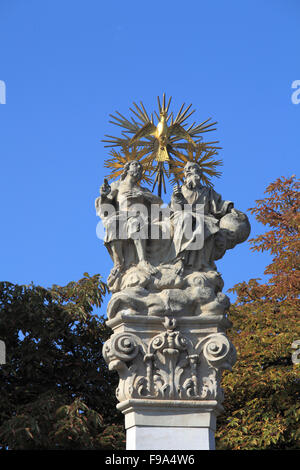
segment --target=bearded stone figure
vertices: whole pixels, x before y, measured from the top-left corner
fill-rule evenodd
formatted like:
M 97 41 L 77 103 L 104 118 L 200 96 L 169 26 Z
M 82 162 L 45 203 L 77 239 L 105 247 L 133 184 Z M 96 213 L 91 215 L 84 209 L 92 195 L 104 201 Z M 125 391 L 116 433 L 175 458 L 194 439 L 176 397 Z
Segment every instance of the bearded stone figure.
M 216 270 L 215 260 L 221 258 L 228 249 L 247 238 L 249 234 L 249 224 L 245 215 L 235 210 L 233 201 L 224 201 L 220 195 L 210 187 L 202 186 L 201 181 L 201 168 L 197 163 L 188 162 L 184 169 L 185 182 L 181 187 L 175 187 L 171 201 L 171 206 L 173 210 L 173 222 L 174 230 L 173 241 L 177 258 L 181 259 L 183 267 L 201 271 Z M 227 214 L 227 229 L 223 228 L 222 220 Z M 185 231 L 186 227 L 192 227 L 192 233 Z
M 149 269 L 149 272 L 155 272 L 147 260 L 146 247 L 148 236 L 148 222 L 152 204 L 161 205 L 163 201 L 147 189 L 139 185 L 142 175 L 142 165 L 137 161 L 134 160 L 127 163 L 124 167 L 120 180 L 109 185 L 106 180 L 100 189 L 100 196 L 95 200 L 96 211 L 101 218 L 106 229 L 104 243 L 109 252 L 114 264 L 113 268 L 110 275 L 109 283 L 113 282 L 119 276 L 132 264 L 137 264 L 142 268 Z

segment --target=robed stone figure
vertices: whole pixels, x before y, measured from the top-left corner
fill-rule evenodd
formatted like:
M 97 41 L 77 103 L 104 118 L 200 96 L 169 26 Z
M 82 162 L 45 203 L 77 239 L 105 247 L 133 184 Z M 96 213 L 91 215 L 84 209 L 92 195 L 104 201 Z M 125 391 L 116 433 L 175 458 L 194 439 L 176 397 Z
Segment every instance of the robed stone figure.
M 226 238 L 223 231 L 220 230 L 220 221 L 226 214 L 230 213 L 234 205 L 232 201 L 224 201 L 220 195 L 210 187 L 203 186 L 201 183 L 201 167 L 196 163 L 192 162 L 188 162 L 184 169 L 184 183 L 181 187 L 177 186 L 174 190 L 171 201 L 173 224 L 174 230 L 173 237 L 173 241 L 177 258 L 182 260 L 185 267 L 189 267 L 198 271 L 215 269 L 214 260 L 219 258 L 226 251 Z
M 100 189 L 100 196 L 95 200 L 96 211 L 101 218 L 105 229 L 105 234 L 104 243 L 108 250 L 114 263 L 114 267 L 111 273 L 111 277 L 117 276 L 125 269 L 133 265 L 138 265 L 142 268 L 146 268 L 149 272 L 153 272 L 152 266 L 147 259 L 147 245 L 149 241 L 149 224 L 152 204 L 160 205 L 164 202 L 149 190 L 143 187 L 139 184 L 142 177 L 143 168 L 140 162 L 134 160 L 125 164 L 122 175 L 119 180 L 109 185 L 106 180 Z

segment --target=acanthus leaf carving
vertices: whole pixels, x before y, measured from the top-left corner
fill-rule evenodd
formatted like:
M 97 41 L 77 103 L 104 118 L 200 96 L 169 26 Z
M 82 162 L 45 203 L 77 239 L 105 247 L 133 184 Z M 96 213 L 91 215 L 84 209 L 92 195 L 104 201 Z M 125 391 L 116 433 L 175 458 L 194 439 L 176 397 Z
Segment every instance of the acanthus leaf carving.
M 124 332 L 115 334 L 105 343 L 103 351 L 104 357 L 108 364 L 110 369 L 117 369 L 120 379 L 117 396 L 120 401 L 131 398 L 171 399 L 200 400 L 215 399 L 222 400 L 222 391 L 220 386 L 221 370 L 230 368 L 235 360 L 235 350 L 226 336 L 222 333 L 215 333 L 206 335 L 194 346 L 192 339 L 181 333 L 176 327 L 176 320 L 166 317 L 163 324 L 165 330 L 146 341 L 141 339 L 131 332 Z

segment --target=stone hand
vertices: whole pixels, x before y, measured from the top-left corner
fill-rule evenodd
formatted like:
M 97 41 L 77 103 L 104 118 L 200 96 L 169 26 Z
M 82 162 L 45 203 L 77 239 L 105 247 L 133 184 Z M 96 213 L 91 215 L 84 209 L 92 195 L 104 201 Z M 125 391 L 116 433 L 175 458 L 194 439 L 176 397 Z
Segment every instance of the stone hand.
M 184 198 L 180 187 L 178 183 L 174 188 L 173 193 L 173 198 L 178 202 L 182 202 Z
M 100 188 L 100 195 L 103 196 L 107 196 L 111 191 L 111 187 L 108 183 L 107 179 L 105 177 L 103 185 Z

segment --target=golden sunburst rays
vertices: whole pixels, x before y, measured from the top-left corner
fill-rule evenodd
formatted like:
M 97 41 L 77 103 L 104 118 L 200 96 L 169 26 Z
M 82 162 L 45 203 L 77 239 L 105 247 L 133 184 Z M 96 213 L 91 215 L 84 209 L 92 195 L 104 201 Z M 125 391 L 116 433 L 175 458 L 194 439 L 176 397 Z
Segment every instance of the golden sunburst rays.
M 217 168 L 223 165 L 223 160 L 220 158 L 215 158 L 218 154 L 216 149 L 207 149 L 200 143 L 195 150 L 192 145 L 187 148 L 187 153 L 185 154 L 177 152 L 176 157 L 178 157 L 174 161 L 174 166 L 172 172 L 172 177 L 170 181 L 172 185 L 178 184 L 184 180 L 184 169 L 185 165 L 189 162 L 193 162 L 198 164 L 201 168 L 202 172 L 201 180 L 204 185 L 212 187 L 213 185 L 210 179 L 214 177 L 219 178 L 223 172 L 218 171 Z
M 163 188 L 166 193 L 166 180 L 173 176 L 176 180 L 181 163 L 192 155 L 199 155 L 216 155 L 219 141 L 203 142 L 203 134 L 217 129 L 213 127 L 217 122 L 211 122 L 211 117 L 199 124 L 193 123 L 189 125 L 187 121 L 195 111 L 191 109 L 191 104 L 187 106 L 183 103 L 175 117 L 170 108 L 172 97 L 167 102 L 165 92 L 161 101 L 157 96 L 158 112 L 154 111 L 150 117 L 141 101 L 139 106 L 135 102 L 130 110 L 132 115 L 129 120 L 117 111 L 111 117 L 110 123 L 120 127 L 122 131 L 120 137 L 105 135 L 105 147 L 121 148 L 121 152 L 111 151 L 112 158 L 106 162 L 105 167 L 114 169 L 113 177 L 117 177 L 122 172 L 120 166 L 114 167 L 114 163 L 121 165 L 124 148 L 128 154 L 131 147 L 135 158 L 140 160 L 143 165 L 147 164 L 148 171 L 152 166 L 152 176 L 155 176 L 152 191 L 157 185 L 159 197 Z M 207 160 L 203 160 L 208 177 L 202 176 L 209 180 L 209 176 L 215 176 L 209 173 L 214 167 L 208 167 Z M 145 157 L 142 162 L 141 157 Z
M 143 172 L 142 177 L 139 183 L 144 182 L 151 185 L 153 181 L 150 176 L 150 173 L 153 173 L 154 168 L 153 168 L 151 160 L 147 157 L 147 153 L 144 149 L 137 151 L 136 145 L 130 149 L 124 145 L 123 145 L 121 150 L 119 152 L 114 149 L 111 150 L 110 154 L 111 158 L 107 159 L 104 163 L 105 167 L 111 170 L 111 173 L 107 176 L 108 180 L 114 180 L 121 176 L 125 164 L 131 161 L 136 160 L 142 164 L 143 168 Z

